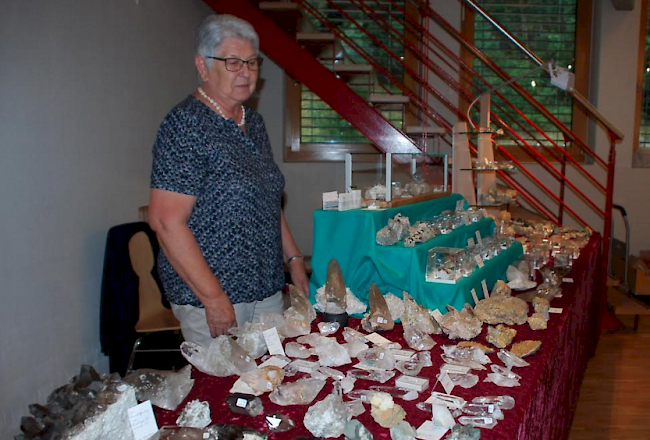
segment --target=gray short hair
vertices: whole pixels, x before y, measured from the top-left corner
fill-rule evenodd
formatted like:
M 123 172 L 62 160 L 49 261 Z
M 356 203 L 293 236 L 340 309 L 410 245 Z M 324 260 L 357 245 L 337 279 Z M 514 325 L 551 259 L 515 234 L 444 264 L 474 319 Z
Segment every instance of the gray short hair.
M 204 57 L 213 56 L 216 48 L 228 37 L 234 37 L 243 39 L 251 42 L 256 52 L 259 52 L 259 36 L 251 24 L 243 19 L 230 15 L 223 14 L 221 15 L 211 15 L 205 18 L 196 30 L 195 39 L 195 45 L 196 53 Z M 210 68 L 212 60 L 206 58 L 206 62 Z

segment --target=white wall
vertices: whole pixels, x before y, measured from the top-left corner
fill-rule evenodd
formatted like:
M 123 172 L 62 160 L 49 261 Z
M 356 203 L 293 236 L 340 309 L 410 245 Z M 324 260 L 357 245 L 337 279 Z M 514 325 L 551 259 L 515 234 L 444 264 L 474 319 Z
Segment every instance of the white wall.
M 42 402 L 53 389 L 69 380 L 85 362 L 105 371 L 108 364 L 99 347 L 99 301 L 106 231 L 113 225 L 137 220 L 137 208 L 147 203 L 151 145 L 158 125 L 166 112 L 197 85 L 193 64 L 193 30 L 209 9 L 200 0 L 132 0 L 94 1 L 68 0 L 0 1 L 0 199 L 1 203 L 0 262 L 1 295 L 0 330 L 0 438 L 7 438 L 19 428 L 20 416 L 26 414 L 29 402 Z

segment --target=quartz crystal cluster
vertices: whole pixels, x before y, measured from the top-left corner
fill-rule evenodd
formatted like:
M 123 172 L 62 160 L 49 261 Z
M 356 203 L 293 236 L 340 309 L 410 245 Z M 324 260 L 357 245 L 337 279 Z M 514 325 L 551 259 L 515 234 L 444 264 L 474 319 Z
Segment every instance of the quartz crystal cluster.
M 137 404 L 134 387 L 124 383 L 117 374 L 107 376 L 98 374 L 92 366 L 82 365 L 79 374 L 68 383 L 56 389 L 48 396 L 46 404 L 29 404 L 30 415 L 22 418 L 20 426 L 22 433 L 15 438 L 20 440 L 35 439 L 57 439 L 72 438 L 88 431 L 88 438 L 116 438 L 131 440 L 132 436 L 126 410 Z
M 482 329 L 483 322 L 475 316 L 473 311 L 467 303 L 460 311 L 456 310 L 452 306 L 450 311 L 444 315 L 440 321 L 440 326 L 450 339 L 456 339 L 471 340 L 480 334 Z

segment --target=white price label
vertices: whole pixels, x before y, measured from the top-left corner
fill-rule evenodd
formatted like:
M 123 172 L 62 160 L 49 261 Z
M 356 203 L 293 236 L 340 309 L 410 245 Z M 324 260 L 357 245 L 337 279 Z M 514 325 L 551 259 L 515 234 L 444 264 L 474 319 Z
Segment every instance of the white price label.
M 242 408 L 246 408 L 247 404 L 247 400 L 242 398 L 238 398 L 236 402 L 236 406 Z
M 562 308 L 551 307 L 550 309 L 549 307 L 549 313 L 561 314 L 563 310 Z
M 482 240 L 481 235 L 479 230 L 475 231 L 475 237 L 476 235 L 478 245 L 481 246 L 482 244 Z
M 472 288 L 471 291 L 472 296 L 474 300 L 474 301 L 476 305 L 479 301 L 477 294 L 474 288 Z
M 482 280 L 481 283 L 484 295 L 485 298 L 489 298 L 489 294 L 486 282 L 486 280 Z
M 475 261 L 476 261 L 479 268 L 483 268 L 484 267 L 484 263 L 482 257 L 479 255 L 475 255 Z
M 562 277 L 562 282 L 567 283 L 572 283 L 574 282 L 573 278 L 568 277 L 564 277 L 563 279 Z
M 439 380 L 445 390 L 446 394 L 451 394 L 451 392 L 455 386 L 447 371 L 441 371 L 439 375 Z

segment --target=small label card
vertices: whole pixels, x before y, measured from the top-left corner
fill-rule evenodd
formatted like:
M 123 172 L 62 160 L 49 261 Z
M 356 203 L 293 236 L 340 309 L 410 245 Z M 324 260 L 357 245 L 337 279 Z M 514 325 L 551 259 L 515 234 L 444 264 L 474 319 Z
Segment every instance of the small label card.
M 283 347 L 276 328 L 274 326 L 273 328 L 263 331 L 263 336 L 265 341 L 268 348 L 269 354 L 274 355 L 285 355 Z
M 364 336 L 366 337 L 365 338 L 374 344 L 379 345 L 389 345 L 393 342 L 388 339 L 382 336 L 375 332 Z
M 447 371 L 443 370 L 441 370 L 439 376 L 439 380 L 444 389 L 447 394 L 451 394 L 451 392 L 455 386 Z
M 431 313 L 432 317 L 439 323 L 443 317 L 442 313 L 436 308 L 437 309 L 433 309 Z
M 282 368 L 288 364 L 288 362 L 280 358 L 273 356 L 271 356 L 271 357 L 261 364 L 260 364 L 258 368 L 263 368 L 269 366 L 275 366 L 281 368 Z
M 465 225 L 469 225 L 471 222 L 467 213 L 464 213 L 463 216 L 463 221 Z
M 468 246 L 470 248 L 474 247 L 475 243 L 473 238 L 471 237 L 470 236 L 467 240 Z
M 451 373 L 466 374 L 470 372 L 471 368 L 466 366 L 459 365 L 447 364 L 446 363 L 441 366 L 441 371 L 446 371 L 447 373 Z
M 127 410 L 127 411 L 133 435 L 135 440 L 147 440 L 154 434 L 158 432 L 158 428 L 150 400 L 146 401 Z
M 476 261 L 479 268 L 483 268 L 484 267 L 484 263 L 482 257 L 479 255 L 475 255 L 475 261 Z
M 561 314 L 563 310 L 562 308 L 550 307 L 549 309 L 549 313 Z
M 427 440 L 438 440 L 442 438 L 447 432 L 449 428 L 440 427 L 434 424 L 432 420 L 427 420 L 417 429 L 416 433 L 416 437 L 420 439 Z
M 323 210 L 334 210 L 338 209 L 338 191 L 333 191 L 331 192 L 326 192 L 322 194 Z
M 573 278 L 568 277 L 564 277 L 563 279 L 562 277 L 562 282 L 567 283 L 572 283 L 574 282 Z
M 395 386 L 399 388 L 415 390 L 419 392 L 423 391 L 427 389 L 429 385 L 429 379 L 421 377 L 413 376 L 402 375 L 395 380 Z
M 482 246 L 482 240 L 481 236 L 480 231 L 476 230 L 475 233 L 476 239 L 477 237 L 477 242 L 479 246 Z
M 472 288 L 471 291 L 471 293 L 475 303 L 476 305 L 479 301 L 477 294 L 474 288 Z
M 489 298 L 489 294 L 486 282 L 486 280 L 482 280 L 481 283 L 484 295 L 484 298 Z
M 461 199 L 456 202 L 456 211 L 461 211 L 463 208 L 463 200 Z

